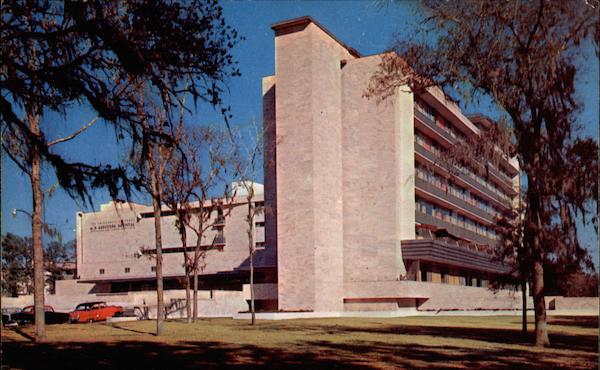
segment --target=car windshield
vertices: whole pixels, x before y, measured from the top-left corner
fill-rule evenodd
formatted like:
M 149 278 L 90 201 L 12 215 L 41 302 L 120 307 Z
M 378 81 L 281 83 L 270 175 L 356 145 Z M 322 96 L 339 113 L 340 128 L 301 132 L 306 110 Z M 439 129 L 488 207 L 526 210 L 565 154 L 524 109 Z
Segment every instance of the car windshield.
M 89 305 L 78 305 L 75 310 L 76 311 L 82 311 L 87 310 L 89 309 Z

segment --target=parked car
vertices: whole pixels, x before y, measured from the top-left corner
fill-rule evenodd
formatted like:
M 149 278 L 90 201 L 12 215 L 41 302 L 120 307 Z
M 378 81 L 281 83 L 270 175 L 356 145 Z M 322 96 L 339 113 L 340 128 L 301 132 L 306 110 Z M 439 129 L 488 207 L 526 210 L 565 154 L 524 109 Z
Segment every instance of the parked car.
M 5 307 L 1 309 L 2 315 L 2 324 L 5 325 L 13 324 L 14 322 L 12 319 L 12 315 L 13 315 L 21 311 L 22 310 L 16 307 Z
M 74 311 L 69 314 L 69 318 L 70 322 L 74 323 L 81 322 L 86 322 L 103 321 L 110 317 L 114 316 L 116 313 L 123 312 L 123 307 L 120 306 L 108 305 L 104 302 L 85 302 L 87 303 L 82 303 L 77 306 Z
M 21 312 L 12 314 L 10 318 L 12 322 L 16 322 L 20 325 L 34 323 L 35 320 L 34 307 L 33 305 L 22 308 Z M 46 305 L 44 306 L 45 314 L 45 324 L 56 324 L 65 323 L 69 321 L 69 314 L 67 313 L 56 312 L 52 306 Z

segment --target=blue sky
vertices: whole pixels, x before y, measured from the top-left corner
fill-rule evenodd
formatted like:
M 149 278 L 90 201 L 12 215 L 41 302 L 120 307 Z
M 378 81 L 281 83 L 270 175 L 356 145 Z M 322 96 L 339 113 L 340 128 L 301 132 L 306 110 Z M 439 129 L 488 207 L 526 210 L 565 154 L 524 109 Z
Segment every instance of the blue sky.
M 233 125 L 244 127 L 253 121 L 260 122 L 262 114 L 261 89 L 261 78 L 274 73 L 274 38 L 270 25 L 285 19 L 308 15 L 321 23 L 342 41 L 365 55 L 378 53 L 388 48 L 395 36 L 406 38 L 414 35 L 417 25 L 416 5 L 412 2 L 403 2 L 397 5 L 383 5 L 377 1 L 258 1 L 235 1 L 223 3 L 226 19 L 246 39 L 233 50 L 234 57 L 238 61 L 242 76 L 229 81 L 230 90 L 225 102 L 232 107 Z M 22 214 L 12 217 L 11 212 L 13 208 L 31 211 L 31 194 L 29 181 L 7 157 L 2 157 L 2 233 L 11 232 L 20 235 L 31 235 L 30 219 Z M 99 121 L 89 130 L 71 142 L 57 146 L 57 151 L 69 158 L 100 163 L 117 163 L 124 155 L 124 146 L 116 143 L 113 131 Z M 585 135 L 598 137 L 598 82 L 598 59 L 590 46 L 580 58 L 582 67 L 578 76 L 577 93 L 584 106 L 579 121 Z M 61 191 L 57 191 L 54 196 L 46 200 L 45 220 L 61 230 L 65 240 L 74 239 L 75 215 L 83 207 Z M 42 124 L 49 138 L 55 138 L 71 132 L 95 116 L 87 107 L 73 106 L 65 116 L 49 114 L 44 117 Z M 592 248 L 598 266 L 598 238 L 589 227 L 582 235 L 582 241 Z M 199 107 L 194 120 L 201 123 L 212 123 L 219 119 L 208 107 Z M 107 191 L 96 191 L 94 195 L 94 208 L 98 209 L 100 204 L 109 201 Z M 468 112 L 482 112 L 496 116 L 485 101 L 478 106 L 467 106 Z M 56 182 L 50 174 L 44 178 L 44 185 L 47 189 Z M 135 196 L 139 200 L 144 201 L 143 196 Z M 257 181 L 263 181 L 260 175 Z

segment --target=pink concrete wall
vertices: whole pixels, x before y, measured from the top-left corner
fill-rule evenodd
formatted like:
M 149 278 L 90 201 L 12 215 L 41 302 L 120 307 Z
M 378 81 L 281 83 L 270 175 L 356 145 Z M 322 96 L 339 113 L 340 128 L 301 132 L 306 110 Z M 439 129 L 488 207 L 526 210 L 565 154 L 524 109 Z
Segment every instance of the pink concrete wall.
M 275 265 L 277 260 L 276 252 L 277 250 L 277 179 L 276 162 L 277 164 L 276 141 L 277 136 L 276 127 L 276 115 L 275 99 L 276 91 L 276 81 L 275 76 L 264 77 L 262 82 L 263 98 L 263 121 L 264 143 L 264 173 L 265 189 L 264 200 L 265 206 L 264 213 L 265 225 L 264 229 L 266 246 L 270 248 L 270 252 L 276 256 L 273 259 Z
M 342 309 L 343 269 L 341 131 L 341 85 L 340 62 L 342 57 L 352 58 L 345 49 L 316 25 L 310 23 L 277 31 L 275 42 L 276 46 L 276 115 L 277 229 L 279 309 L 286 310 L 338 311 Z
M 412 179 L 413 162 L 406 169 L 403 163 L 406 156 L 412 157 L 412 109 L 406 122 L 400 122 L 398 97 L 392 97 L 378 104 L 375 99 L 368 99 L 363 96 L 373 74 L 377 69 L 381 57 L 377 55 L 348 61 L 342 70 L 343 176 L 344 200 L 344 276 L 346 281 L 368 281 L 397 280 L 405 271 L 400 252 L 400 239 L 414 237 L 414 186 L 404 186 L 404 182 Z M 404 197 L 413 199 L 413 206 L 400 204 Z M 404 224 L 412 231 L 412 235 L 406 235 Z M 412 94 L 408 98 L 412 103 Z
M 139 212 L 151 212 L 151 207 L 139 206 L 132 209 L 126 206 L 116 209 L 112 205 L 98 212 L 85 213 L 78 217 L 77 250 L 78 272 L 82 280 L 99 279 L 129 279 L 155 277 L 151 267 L 155 265 L 154 257 L 147 255 L 139 256 L 139 251 L 145 249 L 154 249 L 154 218 L 138 218 Z M 224 230 L 226 244 L 222 251 L 213 250 L 207 253 L 204 275 L 225 271 L 230 271 L 240 266 L 248 257 L 248 240 L 246 232 L 248 226 L 246 221 L 247 205 L 242 200 L 238 200 L 230 215 L 226 219 Z M 182 245 L 179 233 L 175 226 L 175 216 L 163 216 L 161 220 L 163 243 L 163 248 L 178 247 Z M 163 258 L 163 276 L 183 275 L 183 253 L 164 253 Z M 127 229 L 92 230 L 122 221 L 127 225 Z M 205 232 L 203 244 L 210 244 L 216 233 L 215 229 Z M 195 246 L 196 237 L 192 230 L 187 230 L 187 246 Z M 260 229 L 257 233 L 257 242 L 264 241 L 264 232 Z M 256 221 L 264 221 L 264 214 L 256 216 Z M 262 195 L 256 195 L 256 201 L 262 200 Z M 100 268 L 105 270 L 104 274 L 99 273 Z M 125 268 L 129 268 L 130 273 L 125 273 Z M 218 217 L 215 211 L 213 218 Z
M 345 288 L 345 297 L 354 299 L 367 298 L 387 298 L 391 297 L 414 298 L 419 298 L 420 302 L 419 309 L 424 311 L 433 310 L 516 310 L 521 308 L 521 293 L 507 290 L 492 291 L 486 288 L 453 285 L 437 283 L 409 281 L 389 282 L 364 282 L 346 283 Z M 527 305 L 531 307 L 532 302 L 531 297 Z

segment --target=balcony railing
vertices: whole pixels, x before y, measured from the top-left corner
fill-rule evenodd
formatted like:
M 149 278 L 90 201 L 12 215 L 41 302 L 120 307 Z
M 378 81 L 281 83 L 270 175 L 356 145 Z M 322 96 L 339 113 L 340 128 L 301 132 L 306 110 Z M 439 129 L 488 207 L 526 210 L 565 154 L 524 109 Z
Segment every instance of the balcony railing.
M 223 236 L 216 236 L 213 240 L 213 245 L 222 245 L 226 243 L 226 238 Z
M 218 216 L 215 220 L 213 224 L 213 226 L 224 226 L 225 224 L 225 217 L 221 216 Z
M 479 234 L 475 232 L 451 223 L 447 221 L 442 220 L 417 210 L 415 212 L 415 221 L 419 223 L 424 224 L 433 225 L 439 228 L 444 228 L 450 233 L 454 235 L 474 242 L 480 244 L 492 246 L 495 246 L 496 241 L 485 236 Z
M 487 198 L 500 204 L 504 207 L 510 208 L 511 204 L 509 199 L 505 199 L 491 189 L 479 183 L 476 179 L 469 175 L 461 171 L 457 171 L 453 173 L 454 177 L 459 179 L 470 187 L 476 189 L 480 193 L 486 196 Z M 439 164 L 440 160 L 436 155 L 429 151 L 419 144 L 415 143 L 414 147 L 416 152 L 423 157 L 435 164 Z
M 452 136 L 448 131 L 438 126 L 431 118 L 427 116 L 417 109 L 415 109 L 414 114 L 417 119 L 430 129 L 450 143 L 455 144 L 458 140 Z
M 501 181 L 497 182 L 499 186 L 500 186 L 509 193 L 514 195 L 518 192 L 514 189 L 513 184 L 513 179 L 508 176 L 503 172 L 498 169 L 492 165 L 489 165 L 489 172 Z
M 476 216 L 492 224 L 494 220 L 494 216 L 490 214 L 476 206 L 469 203 L 464 200 L 429 183 L 419 178 L 415 178 L 415 186 L 420 189 L 445 200 L 445 201 L 463 209 L 471 214 Z

